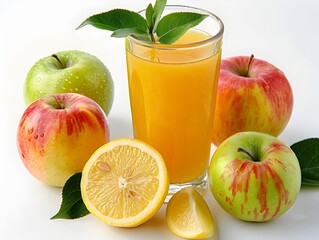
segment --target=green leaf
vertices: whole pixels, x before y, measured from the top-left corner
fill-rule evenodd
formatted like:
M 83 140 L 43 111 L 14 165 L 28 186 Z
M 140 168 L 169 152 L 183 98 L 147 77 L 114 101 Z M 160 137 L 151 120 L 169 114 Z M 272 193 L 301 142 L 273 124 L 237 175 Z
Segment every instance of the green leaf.
M 106 30 L 115 31 L 119 29 L 127 29 L 136 28 L 146 33 L 148 32 L 148 28 L 146 20 L 139 14 L 135 12 L 123 9 L 114 9 L 107 12 L 102 13 L 94 15 L 88 18 L 75 29 L 78 29 L 89 24 L 97 28 L 103 29 Z
M 153 33 L 155 33 L 158 25 L 160 21 L 161 17 L 167 2 L 167 0 L 156 0 L 154 7 L 153 20 Z
M 153 21 L 154 9 L 152 5 L 153 4 L 149 4 L 146 10 L 146 20 L 149 28 L 153 27 L 153 23 L 154 25 Z
M 121 29 L 115 30 L 111 36 L 114 37 L 120 38 L 122 37 L 126 37 L 130 35 L 133 35 L 138 37 L 147 41 L 150 41 L 150 38 L 149 34 L 146 33 L 137 28 L 123 28 L 125 29 Z
M 173 13 L 169 14 L 162 18 L 161 18 L 168 0 L 156 0 L 155 5 L 149 4 L 146 10 L 146 20 L 138 13 L 124 9 L 115 9 L 102 13 L 91 16 L 81 23 L 76 29 L 82 28 L 87 25 L 91 25 L 97 28 L 106 30 L 113 31 L 112 37 L 126 37 L 130 35 L 134 35 L 147 41 L 156 42 L 156 33 L 159 38 L 159 42 L 163 44 L 171 44 L 181 37 L 187 30 L 195 26 L 208 16 L 196 13 L 187 12 Z
M 298 158 L 301 169 L 302 177 L 302 183 L 304 184 L 315 185 L 319 185 L 319 138 L 310 138 L 296 143 L 291 146 L 291 148 L 294 152 Z
M 86 207 L 82 199 L 80 187 L 81 177 L 82 177 L 82 173 L 76 173 L 68 179 L 62 191 L 62 203 L 60 209 L 57 214 L 50 218 L 53 219 L 74 219 L 82 217 L 90 213 L 89 212 Z
M 157 27 L 156 32 L 159 39 L 159 42 L 163 44 L 170 44 L 174 42 L 180 38 L 187 30 L 197 25 L 204 20 L 207 16 L 207 15 L 189 12 L 175 12 L 177 13 L 172 13 L 165 16 L 161 19 Z

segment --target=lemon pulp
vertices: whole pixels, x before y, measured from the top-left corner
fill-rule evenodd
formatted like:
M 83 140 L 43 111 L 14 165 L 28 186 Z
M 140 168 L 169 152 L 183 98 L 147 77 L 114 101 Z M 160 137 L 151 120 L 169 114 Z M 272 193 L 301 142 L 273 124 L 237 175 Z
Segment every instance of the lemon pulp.
M 86 164 L 82 172 L 81 189 L 83 201 L 90 212 L 100 220 L 110 225 L 122 227 L 133 227 L 142 224 L 150 218 L 159 210 L 163 203 L 167 194 L 169 185 L 168 176 L 164 161 L 159 153 L 150 146 L 143 142 L 135 139 L 120 139 L 109 142 L 98 149 L 91 157 Z
M 209 208 L 203 197 L 192 187 L 187 187 L 176 193 L 170 200 L 167 207 L 166 212 L 166 216 L 167 224 L 171 231 L 177 235 L 181 237 L 192 239 L 203 239 L 211 237 L 215 234 L 216 230 L 213 218 Z

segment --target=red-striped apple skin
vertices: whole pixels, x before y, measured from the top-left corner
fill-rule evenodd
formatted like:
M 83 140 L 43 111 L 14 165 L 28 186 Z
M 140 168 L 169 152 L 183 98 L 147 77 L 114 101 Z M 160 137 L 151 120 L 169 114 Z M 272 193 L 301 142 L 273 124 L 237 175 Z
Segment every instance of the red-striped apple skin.
M 279 217 L 287 211 L 297 199 L 301 185 L 301 172 L 298 160 L 295 154 L 286 144 L 275 137 L 268 134 L 253 132 L 243 132 L 235 134 L 228 138 L 218 147 L 213 156 L 209 168 L 209 175 L 211 190 L 216 200 L 225 211 L 239 219 L 247 221 L 260 222 L 269 221 Z
M 223 142 L 228 137 L 238 132 L 249 131 L 263 132 L 277 137 L 284 130 L 290 119 L 293 109 L 293 92 L 288 80 L 282 71 L 270 63 L 260 59 L 252 58 L 248 69 L 250 59 L 247 55 L 223 59 L 221 62 L 216 103 L 216 107 L 212 135 L 212 142 L 217 146 Z
M 77 172 L 81 172 L 86 162 L 95 150 L 102 145 L 109 141 L 110 133 L 108 121 L 104 112 L 96 102 L 85 96 L 74 93 L 59 94 L 47 95 L 33 102 L 25 111 L 22 116 L 18 126 L 17 137 L 17 148 L 23 163 L 32 175 L 48 185 L 62 187 L 68 178 Z

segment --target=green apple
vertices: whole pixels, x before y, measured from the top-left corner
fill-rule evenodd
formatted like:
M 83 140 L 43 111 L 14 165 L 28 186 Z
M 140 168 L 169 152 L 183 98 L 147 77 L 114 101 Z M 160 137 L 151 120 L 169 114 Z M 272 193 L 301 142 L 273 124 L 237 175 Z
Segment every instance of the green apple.
M 96 57 L 87 53 L 75 50 L 71 50 L 69 51 L 63 51 L 41 59 L 33 65 L 27 75 L 24 87 L 24 96 L 26 104 L 29 105 L 34 101 L 48 94 L 65 93 L 72 92 L 84 95 L 96 101 L 104 111 L 107 116 L 111 109 L 113 102 L 114 89 L 113 85 L 113 81 L 109 71 L 105 65 Z
M 229 137 L 218 147 L 213 156 L 209 168 L 209 177 L 211 190 L 216 200 L 225 211 L 239 219 L 247 221 L 263 222 L 277 218 L 286 212 L 294 203 L 299 193 L 301 185 L 301 172 L 298 160 L 293 151 L 284 143 L 277 138 L 268 134 L 255 132 L 240 132 Z
M 104 112 L 96 102 L 86 96 L 74 93 L 59 94 L 47 95 L 33 102 L 24 112 L 19 123 L 17 134 L 17 145 L 20 156 L 24 164 L 31 174 L 39 180 L 49 185 L 54 186 L 62 187 L 70 176 L 78 172 L 81 172 L 85 164 L 92 154 L 96 149 L 109 141 L 109 126 L 107 118 Z

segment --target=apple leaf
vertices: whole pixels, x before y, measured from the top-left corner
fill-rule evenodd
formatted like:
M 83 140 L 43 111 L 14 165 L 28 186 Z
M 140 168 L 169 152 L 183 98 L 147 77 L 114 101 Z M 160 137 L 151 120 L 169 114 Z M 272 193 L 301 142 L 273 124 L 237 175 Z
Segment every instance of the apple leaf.
M 154 14 L 154 9 L 152 5 L 153 4 L 149 4 L 146 10 L 146 17 L 147 23 L 149 28 L 153 26 L 154 26 L 153 16 Z
M 296 143 L 291 146 L 291 148 L 294 152 L 298 158 L 301 169 L 302 179 L 302 184 L 313 185 L 319 185 L 319 138 L 309 138 Z
M 189 29 L 195 26 L 207 17 L 207 15 L 191 12 L 175 12 L 162 17 L 167 1 L 168 0 L 156 0 L 154 7 L 151 3 L 147 6 L 144 19 L 139 13 L 123 9 L 115 9 L 91 16 L 81 23 L 76 29 L 82 28 L 87 25 L 91 25 L 97 28 L 105 30 L 113 31 L 112 37 L 125 37 L 133 35 L 146 41 L 155 43 L 158 38 L 158 42 L 164 44 L 172 44 L 177 40 Z
M 150 40 L 150 35 L 142 31 L 137 28 L 124 28 L 122 29 L 115 30 L 111 36 L 114 37 L 120 38 L 122 37 L 126 37 L 130 35 L 133 35 L 145 40 L 148 41 Z
M 135 12 L 124 9 L 114 9 L 109 11 L 94 15 L 88 18 L 77 27 L 77 29 L 89 24 L 97 28 L 98 28 L 111 31 L 115 31 L 121 29 L 130 29 L 135 28 L 145 33 L 148 33 L 148 29 L 147 22 L 141 15 Z
M 154 7 L 153 18 L 153 32 L 154 30 L 154 33 L 157 28 L 159 22 L 161 18 L 163 12 L 165 8 L 167 1 L 168 0 L 157 0 L 155 3 Z
M 60 209 L 57 214 L 50 218 L 53 219 L 74 219 L 83 217 L 89 214 L 89 212 L 86 207 L 82 199 L 80 187 L 81 177 L 82 177 L 82 173 L 76 173 L 68 179 L 62 191 L 62 201 Z
M 204 20 L 207 16 L 202 14 L 191 12 L 176 12 L 167 15 L 162 18 L 159 22 L 156 31 L 160 43 L 166 44 L 170 44 L 174 42 L 178 39 L 189 29 L 197 25 Z

